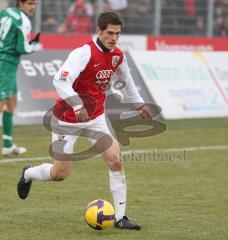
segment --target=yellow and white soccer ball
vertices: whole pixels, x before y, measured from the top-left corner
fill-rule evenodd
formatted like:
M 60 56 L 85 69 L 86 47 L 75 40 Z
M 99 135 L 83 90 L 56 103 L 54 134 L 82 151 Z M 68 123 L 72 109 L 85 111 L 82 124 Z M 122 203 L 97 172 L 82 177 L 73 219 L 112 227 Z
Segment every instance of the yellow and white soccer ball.
M 88 225 L 92 228 L 98 230 L 103 230 L 112 226 L 114 222 L 115 216 L 114 208 L 113 208 L 112 204 L 105 200 L 99 199 L 93 201 L 88 204 L 85 210 L 85 219 Z

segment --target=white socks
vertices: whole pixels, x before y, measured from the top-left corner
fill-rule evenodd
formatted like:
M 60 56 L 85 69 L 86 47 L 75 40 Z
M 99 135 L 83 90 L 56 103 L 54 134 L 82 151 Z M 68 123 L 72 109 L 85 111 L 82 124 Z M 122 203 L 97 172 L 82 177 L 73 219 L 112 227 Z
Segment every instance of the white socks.
M 124 216 L 125 216 L 126 202 L 126 195 L 127 189 L 125 177 L 124 172 L 120 171 L 113 171 L 109 170 L 110 182 L 110 189 L 112 193 L 114 202 L 115 212 L 115 217 L 117 222 L 120 219 Z M 47 181 L 52 180 L 50 173 L 53 164 L 46 163 L 35 167 L 28 168 L 25 172 L 24 176 L 26 181 L 34 180 L 43 181 Z
M 120 171 L 113 171 L 109 170 L 110 182 L 110 189 L 112 193 L 114 202 L 115 211 L 115 215 L 116 221 L 117 221 L 123 217 L 124 215 L 125 217 L 126 201 L 126 195 L 127 189 L 125 177 L 124 172 Z
M 50 164 L 46 163 L 35 167 L 28 168 L 25 172 L 24 177 L 26 181 L 34 180 L 43 181 L 47 181 L 51 180 L 50 170 L 53 165 L 54 164 Z

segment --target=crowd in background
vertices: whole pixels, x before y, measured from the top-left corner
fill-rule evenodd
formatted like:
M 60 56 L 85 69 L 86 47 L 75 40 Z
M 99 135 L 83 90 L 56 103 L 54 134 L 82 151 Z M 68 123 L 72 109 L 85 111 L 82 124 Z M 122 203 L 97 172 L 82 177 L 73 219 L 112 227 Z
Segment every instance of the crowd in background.
M 53 7 L 53 0 L 46 0 L 43 2 L 42 9 L 43 21 L 42 25 L 43 31 L 50 31 L 60 33 L 64 33 L 75 32 L 83 34 L 87 33 L 91 33 L 95 32 L 95 28 L 96 18 L 98 10 L 98 5 L 96 1 L 76 0 L 72 2 L 70 0 L 59 3 L 61 4 L 57 4 Z M 145 34 L 152 33 L 153 16 L 150 2 L 146 0 L 135 1 L 129 4 L 129 1 L 121 0 L 121 4 L 118 4 L 118 0 L 104 0 L 103 2 L 102 9 L 99 9 L 100 11 L 105 12 L 114 10 L 120 13 L 125 21 L 125 33 Z M 51 16 L 50 12 L 54 13 L 59 12 L 58 18 L 55 14 Z
M 101 9 L 98 9 L 98 0 L 56 0 L 53 4 L 53 0 L 43 0 L 41 12 L 42 14 L 42 32 L 65 33 L 71 33 L 86 34 L 95 32 L 96 17 L 99 11 L 107 11 L 114 10 L 120 13 L 125 22 L 124 33 L 131 34 L 153 34 L 155 17 L 154 8 L 155 10 L 155 0 L 103 0 L 103 4 Z M 197 36 L 206 36 L 208 0 L 161 0 L 161 10 L 160 35 L 174 35 Z M 214 8 L 214 18 L 213 35 L 227 37 L 228 35 L 228 0 L 216 0 Z M 13 0 L 0 0 L 0 9 L 12 4 Z

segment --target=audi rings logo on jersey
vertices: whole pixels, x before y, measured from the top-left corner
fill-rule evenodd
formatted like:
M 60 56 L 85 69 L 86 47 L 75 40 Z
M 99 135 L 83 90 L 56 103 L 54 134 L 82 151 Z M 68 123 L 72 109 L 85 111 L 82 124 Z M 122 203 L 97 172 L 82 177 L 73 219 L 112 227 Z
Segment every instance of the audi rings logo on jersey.
M 96 79 L 104 79 L 111 78 L 113 74 L 113 70 L 109 69 L 111 70 L 100 70 L 96 75 Z

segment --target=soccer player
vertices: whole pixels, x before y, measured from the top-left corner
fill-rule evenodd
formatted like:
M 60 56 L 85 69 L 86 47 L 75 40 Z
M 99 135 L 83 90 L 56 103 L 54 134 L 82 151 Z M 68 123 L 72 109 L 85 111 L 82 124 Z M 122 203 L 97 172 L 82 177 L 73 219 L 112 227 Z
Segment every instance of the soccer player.
M 33 180 L 47 181 L 50 180 L 55 181 L 64 180 L 70 173 L 72 166 L 72 161 L 71 156 L 74 144 L 80 134 L 80 130 L 86 131 L 93 144 L 101 139 L 102 135 L 94 136 L 96 131 L 102 132 L 112 140 L 110 146 L 102 152 L 102 156 L 109 167 L 110 187 L 113 196 L 115 211 L 115 220 L 114 227 L 120 229 L 127 229 L 140 230 L 141 226 L 128 219 L 125 214 L 126 202 L 126 194 L 127 190 L 123 165 L 121 158 L 119 143 L 110 132 L 106 123 L 104 113 L 105 89 L 104 85 L 110 81 L 114 71 L 120 79 L 126 83 L 125 89 L 126 95 L 131 103 L 135 103 L 136 108 L 143 118 L 152 119 L 153 115 L 150 109 L 145 104 L 137 90 L 129 70 L 126 58 L 123 52 L 116 46 L 122 29 L 123 22 L 119 15 L 113 12 L 108 12 L 99 14 L 97 28 L 98 36 L 97 38 L 78 48 L 71 52 L 67 59 L 54 78 L 53 83 L 60 97 L 53 109 L 54 118 L 58 118 L 58 125 L 52 124 L 52 148 L 53 152 L 58 154 L 66 153 L 69 157 L 62 160 L 55 160 L 53 164 L 44 164 L 34 167 L 28 165 L 23 168 L 22 173 L 17 186 L 18 194 L 21 199 L 27 198 Z M 79 133 L 71 135 L 74 128 Z M 101 147 L 106 144 L 106 140 L 102 142 Z
M 15 109 L 17 102 L 17 91 L 16 74 L 20 57 L 20 55 L 24 54 L 28 54 L 41 49 L 41 46 L 38 42 L 38 36 L 30 42 L 29 41 L 31 30 L 31 22 L 28 17 L 33 16 L 36 6 L 36 0 L 17 0 L 16 7 L 9 8 L 5 9 L 0 12 L 0 84 L 0 113 L 2 113 L 3 145 L 1 152 L 3 155 L 14 154 L 22 154 L 26 152 L 26 148 L 22 147 L 17 147 L 13 142 L 12 134 L 13 132 L 13 113 Z

